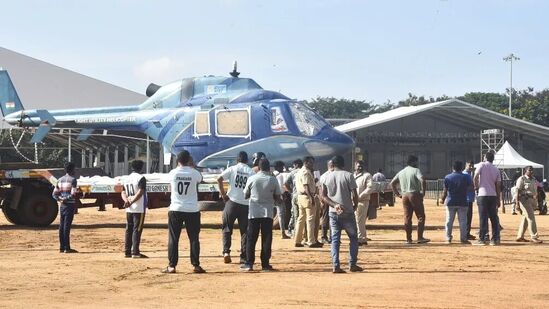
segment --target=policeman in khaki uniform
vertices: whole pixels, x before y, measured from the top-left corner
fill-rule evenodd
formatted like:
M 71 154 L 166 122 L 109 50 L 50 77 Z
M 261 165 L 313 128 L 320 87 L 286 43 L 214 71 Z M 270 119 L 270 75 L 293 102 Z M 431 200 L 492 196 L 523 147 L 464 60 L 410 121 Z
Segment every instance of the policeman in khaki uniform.
M 519 227 L 516 242 L 529 242 L 524 237 L 526 228 L 528 228 L 531 236 L 531 242 L 536 243 L 543 243 L 538 237 L 537 228 L 534 213 L 537 201 L 537 191 L 536 180 L 533 176 L 533 166 L 526 166 L 524 175 L 517 179 L 516 186 L 518 195 L 517 201 L 520 201 L 520 206 L 519 211 L 522 215 L 521 221 Z
M 317 212 L 314 200 L 316 188 L 313 172 L 314 163 L 315 159 L 309 156 L 304 158 L 304 165 L 296 175 L 297 200 L 299 207 L 299 216 L 296 223 L 295 244 L 296 247 L 303 247 L 302 241 L 305 225 L 307 226 L 307 232 L 306 243 L 309 247 L 314 248 L 322 247 L 322 245 L 315 237 L 315 228 L 317 228 L 315 218 Z

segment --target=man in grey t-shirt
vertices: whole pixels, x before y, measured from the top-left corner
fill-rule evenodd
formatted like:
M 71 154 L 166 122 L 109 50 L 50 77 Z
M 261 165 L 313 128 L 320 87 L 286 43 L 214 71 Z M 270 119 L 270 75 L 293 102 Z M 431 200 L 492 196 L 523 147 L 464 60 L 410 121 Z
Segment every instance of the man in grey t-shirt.
M 249 208 L 247 237 L 246 248 L 246 263 L 241 266 L 241 271 L 252 271 L 255 258 L 255 246 L 261 229 L 262 246 L 261 251 L 262 271 L 274 271 L 269 262 L 271 255 L 273 216 L 273 209 L 276 204 L 281 204 L 282 202 L 280 197 L 281 193 L 279 184 L 277 180 L 270 172 L 270 162 L 265 158 L 259 160 L 260 171 L 249 178 L 244 189 L 246 199 L 249 199 Z
M 358 247 L 357 226 L 354 211 L 356 209 L 358 201 L 357 186 L 353 174 L 343 170 L 344 164 L 344 159 L 340 156 L 335 156 L 332 160 L 335 169 L 330 173 L 326 175 L 322 183 L 322 199 L 330 208 L 329 213 L 331 233 L 331 250 L 333 269 L 333 273 L 342 273 L 346 272 L 340 266 L 339 253 L 341 238 L 341 231 L 345 230 L 350 240 L 349 262 L 350 266 L 349 270 L 352 272 L 362 271 L 363 269 L 357 265 L 358 251 Z

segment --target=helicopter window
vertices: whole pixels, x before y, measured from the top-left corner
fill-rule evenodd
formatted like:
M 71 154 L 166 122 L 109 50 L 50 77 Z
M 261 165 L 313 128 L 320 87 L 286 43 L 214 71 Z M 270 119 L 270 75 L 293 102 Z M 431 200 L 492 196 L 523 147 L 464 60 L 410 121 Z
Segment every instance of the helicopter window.
M 299 130 L 303 135 L 308 136 L 313 136 L 319 133 L 321 129 L 325 127 L 328 123 L 306 105 L 302 103 L 293 103 L 289 105 L 296 124 Z
M 271 130 L 274 132 L 284 132 L 288 131 L 287 125 L 285 120 L 282 114 L 280 107 L 275 107 L 271 108 Z
M 195 117 L 194 131 L 195 135 L 209 135 L 210 132 L 209 127 L 210 129 L 209 118 L 209 112 L 196 112 Z
M 249 136 L 249 114 L 248 110 L 233 110 L 227 111 L 217 111 L 216 115 L 217 121 L 216 125 L 217 135 L 220 136 Z

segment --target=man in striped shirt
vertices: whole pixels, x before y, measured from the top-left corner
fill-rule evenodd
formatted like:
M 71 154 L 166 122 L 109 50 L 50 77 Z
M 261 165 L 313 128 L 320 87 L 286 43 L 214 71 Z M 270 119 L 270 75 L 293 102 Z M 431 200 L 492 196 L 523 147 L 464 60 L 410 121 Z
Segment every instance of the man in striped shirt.
M 66 175 L 65 175 L 59 179 L 53 191 L 52 197 L 59 203 L 60 207 L 59 239 L 60 243 L 60 253 L 77 253 L 78 251 L 71 248 L 70 243 L 70 231 L 76 208 L 77 188 L 77 179 L 74 177 L 75 167 L 74 163 L 68 162 L 65 166 Z

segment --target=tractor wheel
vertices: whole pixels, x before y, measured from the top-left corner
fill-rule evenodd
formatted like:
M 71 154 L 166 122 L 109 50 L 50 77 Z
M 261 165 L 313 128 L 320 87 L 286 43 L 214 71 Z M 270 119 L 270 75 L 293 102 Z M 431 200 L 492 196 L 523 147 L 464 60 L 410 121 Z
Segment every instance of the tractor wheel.
M 49 195 L 37 193 L 36 195 L 29 196 L 24 199 L 20 205 L 19 216 L 24 224 L 31 226 L 41 227 L 50 225 L 56 218 L 58 213 L 58 206 L 54 199 Z
M 17 225 L 22 225 L 23 223 L 17 211 L 17 210 L 7 207 L 9 206 L 4 206 L 2 209 L 3 212 L 7 220 L 11 223 Z

